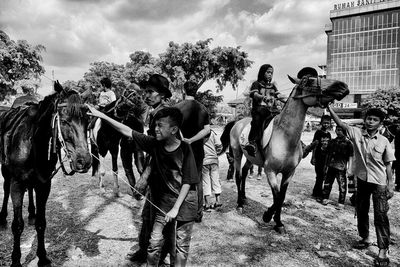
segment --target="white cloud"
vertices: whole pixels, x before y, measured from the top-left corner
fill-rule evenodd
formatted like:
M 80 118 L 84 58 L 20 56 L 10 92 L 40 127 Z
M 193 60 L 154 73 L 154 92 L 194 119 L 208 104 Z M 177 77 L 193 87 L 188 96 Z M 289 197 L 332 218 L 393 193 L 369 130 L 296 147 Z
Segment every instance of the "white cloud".
M 60 80 L 79 80 L 88 69 L 91 62 L 104 60 L 120 64 L 127 63 L 129 54 L 137 50 L 145 50 L 155 55 L 164 51 L 170 40 L 178 43 L 195 42 L 201 39 L 213 38 L 212 46 L 241 46 L 255 63 L 245 76 L 246 80 L 239 84 L 240 94 L 256 76 L 260 65 L 266 63 L 272 63 L 276 69 L 274 77 L 282 87 L 287 82 L 286 74 L 296 74 L 298 69 L 305 65 L 314 65 L 326 63 L 326 37 L 324 31 L 324 25 L 329 22 L 329 11 L 335 1 L 303 0 L 256 1 L 224 0 L 219 1 L 209 0 L 194 1 L 178 0 L 136 0 L 97 1 L 59 0 L 46 1 L 34 0 L 0 0 L 0 27 L 13 39 L 24 39 L 33 44 L 42 44 L 48 49 L 43 55 L 48 76 L 53 69 Z M 228 86 L 223 93 L 233 98 L 237 95 Z

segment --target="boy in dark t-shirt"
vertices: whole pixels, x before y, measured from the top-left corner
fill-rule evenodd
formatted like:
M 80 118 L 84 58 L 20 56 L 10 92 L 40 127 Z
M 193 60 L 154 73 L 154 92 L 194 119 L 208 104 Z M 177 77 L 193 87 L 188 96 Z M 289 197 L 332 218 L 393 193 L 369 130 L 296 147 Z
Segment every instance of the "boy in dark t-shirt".
M 339 187 L 339 195 L 338 206 L 339 208 L 343 206 L 345 201 L 347 185 L 346 170 L 347 172 L 347 165 L 350 157 L 353 156 L 353 145 L 350 140 L 347 139 L 345 135 L 344 129 L 337 125 L 336 130 L 335 130 L 337 137 L 329 142 L 328 147 L 328 151 L 327 170 L 323 186 L 323 197 L 322 204 L 325 205 L 327 204 L 334 180 L 336 179 L 338 183 Z
M 187 261 L 191 237 L 194 221 L 197 215 L 197 197 L 196 186 L 199 182 L 195 161 L 192 150 L 189 144 L 183 142 L 178 138 L 179 128 L 183 118 L 182 114 L 177 108 L 167 107 L 159 111 L 154 117 L 155 123 L 155 137 L 149 136 L 139 133 L 120 123 L 112 119 L 88 105 L 90 111 L 89 115 L 95 116 L 104 120 L 121 133 L 127 136 L 131 136 L 138 146 L 153 157 L 152 164 L 152 171 L 149 178 L 149 186 L 151 191 L 152 201 L 156 208 L 155 220 L 153 225 L 150 243 L 148 248 L 147 261 L 147 266 L 158 266 L 162 248 L 166 238 L 171 238 L 170 233 L 175 229 L 176 233 L 172 238 L 176 238 L 174 242 L 169 242 L 173 247 L 175 243 L 176 248 L 169 247 L 170 255 L 174 255 L 173 251 L 175 251 L 175 259 L 171 259 L 172 264 L 178 266 L 185 266 Z
M 321 118 L 321 128 L 316 131 L 314 135 L 313 142 L 308 146 L 304 149 L 303 158 L 307 156 L 310 151 L 313 151 L 311 163 L 315 167 L 316 179 L 312 194 L 318 201 L 322 201 L 322 190 L 324 178 L 324 172 L 326 165 L 325 166 L 326 160 L 326 152 L 321 150 L 322 145 L 321 140 L 323 138 L 328 138 L 328 141 L 331 140 L 331 135 L 329 131 L 328 131 L 331 124 L 331 117 L 328 115 L 323 115 Z

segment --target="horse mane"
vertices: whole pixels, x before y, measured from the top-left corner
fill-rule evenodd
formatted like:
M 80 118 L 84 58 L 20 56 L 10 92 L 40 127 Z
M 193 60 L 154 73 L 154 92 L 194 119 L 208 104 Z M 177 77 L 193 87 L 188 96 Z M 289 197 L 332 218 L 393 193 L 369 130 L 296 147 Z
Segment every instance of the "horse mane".
M 145 111 L 146 111 L 146 107 L 142 97 L 138 93 L 136 90 L 133 97 L 134 98 L 130 97 L 129 100 L 133 102 L 133 106 L 130 110 L 130 115 L 132 115 L 137 118 L 140 118 Z
M 67 114 L 74 117 L 82 117 L 84 116 L 82 106 L 83 108 L 83 101 L 81 97 L 77 92 L 72 90 L 67 92 L 66 103 L 67 103 L 66 110 Z

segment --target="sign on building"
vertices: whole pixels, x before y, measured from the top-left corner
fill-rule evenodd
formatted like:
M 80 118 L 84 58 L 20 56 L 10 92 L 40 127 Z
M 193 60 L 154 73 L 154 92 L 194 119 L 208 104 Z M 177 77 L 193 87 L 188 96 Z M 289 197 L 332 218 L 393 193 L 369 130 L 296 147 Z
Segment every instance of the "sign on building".
M 332 105 L 334 109 L 335 108 L 357 108 L 358 106 L 358 104 L 356 103 L 348 103 L 340 102 L 336 102 Z

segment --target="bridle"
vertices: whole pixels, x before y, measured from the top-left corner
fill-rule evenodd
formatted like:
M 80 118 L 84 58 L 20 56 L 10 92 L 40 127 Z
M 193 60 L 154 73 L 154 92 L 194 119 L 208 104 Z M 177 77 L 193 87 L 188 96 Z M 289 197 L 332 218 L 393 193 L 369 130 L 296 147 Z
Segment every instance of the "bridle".
M 321 83 L 321 78 L 317 77 L 311 77 L 307 75 L 307 76 L 303 77 L 298 85 L 297 85 L 300 90 L 301 88 L 301 95 L 297 95 L 292 97 L 295 99 L 303 99 L 307 97 L 316 97 L 318 107 L 325 108 L 325 107 L 321 102 L 321 100 L 324 95 L 322 94 Z M 310 80 L 314 80 L 316 81 L 316 85 L 308 85 L 308 84 Z M 306 92 L 306 94 L 302 93 Z M 307 88 L 307 90 L 304 89 Z
M 130 101 L 130 97 L 136 93 L 135 91 L 131 91 L 126 97 L 124 94 L 125 92 L 122 94 L 121 95 L 119 99 L 118 99 L 113 107 L 106 112 L 109 112 L 114 111 L 114 116 L 118 118 L 122 118 L 117 114 L 117 108 L 122 102 L 123 104 L 126 103 L 131 107 L 134 107 L 135 103 L 131 100 Z M 124 120 L 129 114 L 129 112 L 127 112 L 125 117 Z
M 70 164 L 72 163 L 72 158 L 70 153 L 66 147 L 65 141 L 61 131 L 60 114 L 60 108 L 66 107 L 67 105 L 66 103 L 58 104 L 57 100 L 55 104 L 56 107 L 52 117 L 52 124 L 51 122 L 52 130 L 52 136 L 50 139 L 49 144 L 48 159 L 50 159 L 50 153 L 57 154 L 58 159 L 60 162 L 60 166 L 64 174 L 68 176 L 72 176 L 75 172 L 73 169 L 69 173 L 64 166 L 64 162 L 61 155 L 61 149 L 63 150 Z M 52 178 L 56 174 L 59 168 L 57 168 L 50 177 Z

